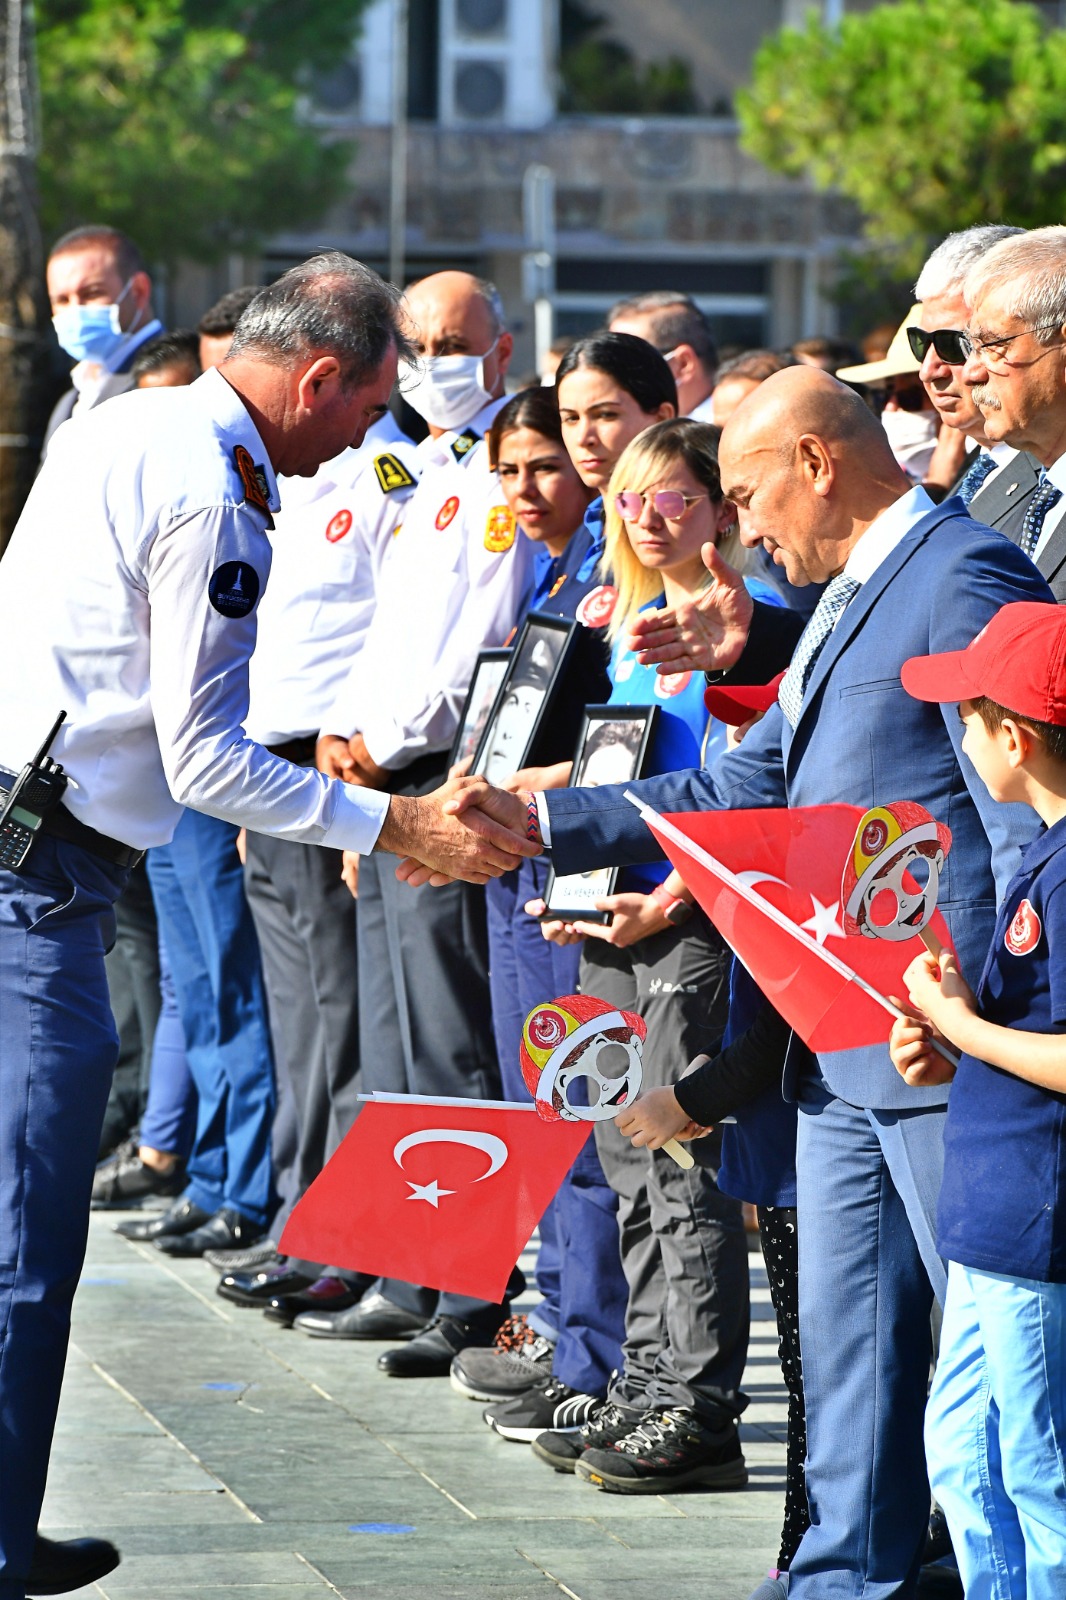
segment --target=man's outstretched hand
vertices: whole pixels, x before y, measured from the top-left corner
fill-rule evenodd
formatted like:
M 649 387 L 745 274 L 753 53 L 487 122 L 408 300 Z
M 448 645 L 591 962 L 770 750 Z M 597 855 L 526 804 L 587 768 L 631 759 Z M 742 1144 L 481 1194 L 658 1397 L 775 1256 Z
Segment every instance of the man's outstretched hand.
M 481 884 L 517 867 L 522 859 L 540 854 L 541 842 L 527 837 L 526 797 L 507 794 L 478 778 L 454 778 L 426 798 L 393 796 L 376 848 L 403 857 L 396 875 L 416 888 L 427 882 L 439 887 L 456 879 Z
M 706 543 L 701 550 L 702 560 L 713 578 L 710 586 L 694 599 L 666 609 L 642 612 L 630 626 L 627 642 L 642 665 L 655 665 L 661 674 L 726 671 L 736 665 L 745 647 L 755 606 L 741 574 L 724 561 L 713 544 Z

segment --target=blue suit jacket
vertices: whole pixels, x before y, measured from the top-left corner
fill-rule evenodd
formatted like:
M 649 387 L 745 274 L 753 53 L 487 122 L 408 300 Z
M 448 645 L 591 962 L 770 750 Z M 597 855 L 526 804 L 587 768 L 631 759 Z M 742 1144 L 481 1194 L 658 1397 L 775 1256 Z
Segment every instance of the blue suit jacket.
M 906 658 L 965 647 L 1001 606 L 1015 600 L 1053 600 L 1052 592 L 1033 564 L 1010 540 L 969 518 L 961 501 L 953 497 L 916 522 L 850 603 L 814 666 L 795 731 L 776 705 L 736 749 L 720 757 L 713 768 L 666 775 L 629 785 L 552 791 L 547 795 L 554 866 L 559 873 L 659 859 L 660 848 L 623 792 L 627 787 L 660 812 L 852 803 L 866 808 L 900 800 L 918 801 L 952 830 L 953 843 L 941 882 L 939 906 L 947 921 L 964 970 L 974 982 L 983 967 L 995 920 L 997 880 L 1004 889 L 1023 845 L 1036 832 L 1037 821 L 1028 807 L 996 805 L 961 750 L 962 729 L 955 706 L 914 701 L 903 689 L 899 671 Z M 856 1106 L 909 1109 L 946 1100 L 947 1089 L 914 1091 L 895 1073 L 886 1048 L 878 1046 L 819 1055 L 820 1070 L 833 1093 Z

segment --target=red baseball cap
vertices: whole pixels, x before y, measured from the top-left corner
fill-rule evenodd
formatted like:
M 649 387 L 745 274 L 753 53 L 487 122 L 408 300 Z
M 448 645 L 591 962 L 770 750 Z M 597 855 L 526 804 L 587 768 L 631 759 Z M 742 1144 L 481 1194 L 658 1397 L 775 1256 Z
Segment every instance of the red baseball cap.
M 943 703 L 987 697 L 1004 708 L 1037 721 L 1066 726 L 1066 607 L 1040 602 L 1020 602 L 1004 605 L 964 650 L 911 658 L 902 665 L 901 677 L 905 690 L 916 699 Z
M 714 717 L 730 726 L 740 726 L 749 721 L 757 714 L 767 711 L 777 700 L 780 683 L 785 675 L 783 671 L 765 685 L 741 685 L 722 688 L 709 686 L 705 692 L 705 707 Z

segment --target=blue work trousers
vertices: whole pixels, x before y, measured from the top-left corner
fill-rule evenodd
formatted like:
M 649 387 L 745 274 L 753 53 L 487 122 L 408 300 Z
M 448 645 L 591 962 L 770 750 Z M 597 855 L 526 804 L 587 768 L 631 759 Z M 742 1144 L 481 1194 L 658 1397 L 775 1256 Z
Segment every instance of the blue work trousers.
M 187 809 L 170 844 L 149 851 L 148 870 L 181 1014 L 189 1067 L 198 1095 L 197 1131 L 188 1166 L 187 1198 L 210 1213 L 226 1206 L 264 1227 L 270 1219 L 273 1203 L 271 1136 L 275 1105 L 275 1083 L 258 944 L 246 897 L 234 826 Z
M 23 1600 L 44 1491 L 69 1335 L 71 1304 L 84 1258 L 93 1172 L 118 1045 L 103 960 L 115 937 L 113 907 L 128 874 L 64 840 L 38 838 L 25 871 L 17 875 L 0 870 L 0 1600 Z
M 926 1443 L 932 1488 L 947 1518 L 967 1600 L 1060 1600 L 1066 1589 L 1066 1285 L 989 1274 L 951 1262 L 939 1356 L 926 1419 Z
M 184 1032 L 173 976 L 164 941 L 159 937 L 159 983 L 161 1008 L 154 1035 L 147 1100 L 139 1131 L 139 1145 L 188 1160 L 195 1135 L 197 1115 L 197 1094 L 187 1061 Z
M 555 1376 L 581 1392 L 605 1395 L 612 1372 L 620 1368 L 627 1287 L 620 1260 L 617 1219 L 617 1196 L 606 1182 L 591 1134 L 541 1221 L 537 1281 L 543 1299 L 529 1319 L 535 1328 L 557 1341 L 553 1365 Z M 544 939 L 538 922 L 523 911 L 526 901 L 543 895 L 549 870 L 542 860 L 531 860 L 499 879 L 491 880 L 486 890 L 493 1022 L 504 1094 L 510 1100 L 532 1099 L 521 1073 L 519 1050 L 525 1017 L 541 1002 L 576 992 L 581 945 L 560 947 Z

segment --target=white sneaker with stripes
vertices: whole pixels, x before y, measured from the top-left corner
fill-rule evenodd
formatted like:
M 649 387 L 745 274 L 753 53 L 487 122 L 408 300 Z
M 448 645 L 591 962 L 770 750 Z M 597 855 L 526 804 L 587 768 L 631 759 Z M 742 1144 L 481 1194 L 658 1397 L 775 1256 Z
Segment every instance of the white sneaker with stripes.
M 482 1412 L 485 1422 L 504 1438 L 520 1442 L 531 1442 L 545 1431 L 570 1432 L 581 1428 L 601 1402 L 598 1398 L 575 1390 L 555 1378 L 548 1377 L 514 1399 L 489 1406 Z

